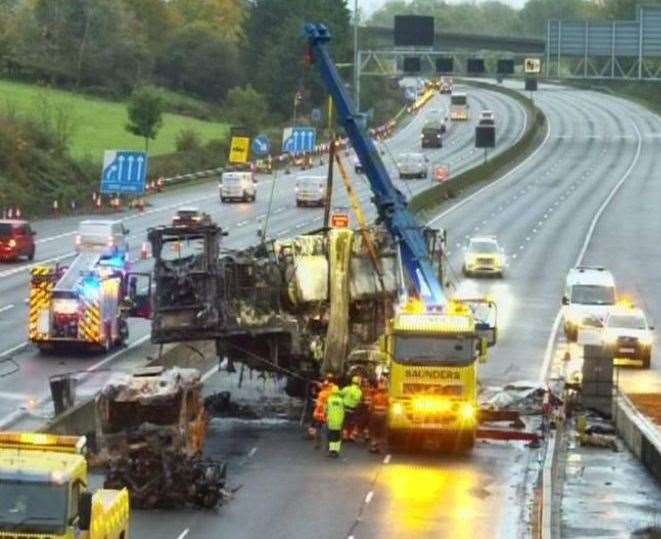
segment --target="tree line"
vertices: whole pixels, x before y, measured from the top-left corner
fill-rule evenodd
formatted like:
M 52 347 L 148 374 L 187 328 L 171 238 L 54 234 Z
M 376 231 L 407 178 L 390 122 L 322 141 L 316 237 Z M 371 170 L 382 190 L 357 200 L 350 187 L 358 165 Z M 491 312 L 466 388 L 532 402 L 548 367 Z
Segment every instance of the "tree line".
M 0 0 L 0 76 L 123 98 L 141 85 L 153 85 L 200 98 L 214 104 L 222 104 L 230 97 L 230 105 L 244 94 L 247 101 L 261 100 L 256 109 L 259 116 L 267 113 L 285 117 L 290 114 L 294 95 L 299 88 L 305 88 L 305 98 L 314 99 L 323 93 L 319 79 L 305 72 L 302 27 L 307 20 L 325 21 L 335 34 L 335 53 L 341 61 L 350 58 L 350 14 L 344 0 Z

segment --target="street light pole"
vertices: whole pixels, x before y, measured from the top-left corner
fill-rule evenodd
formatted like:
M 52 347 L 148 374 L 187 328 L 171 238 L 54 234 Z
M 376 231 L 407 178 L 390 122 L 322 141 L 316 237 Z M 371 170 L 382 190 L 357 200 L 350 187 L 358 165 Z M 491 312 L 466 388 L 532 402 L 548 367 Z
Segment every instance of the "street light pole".
M 354 48 L 354 70 L 353 74 L 354 94 L 354 99 L 356 110 L 359 111 L 359 84 L 358 80 L 359 76 L 358 56 L 358 0 L 354 0 L 354 30 L 353 42 Z

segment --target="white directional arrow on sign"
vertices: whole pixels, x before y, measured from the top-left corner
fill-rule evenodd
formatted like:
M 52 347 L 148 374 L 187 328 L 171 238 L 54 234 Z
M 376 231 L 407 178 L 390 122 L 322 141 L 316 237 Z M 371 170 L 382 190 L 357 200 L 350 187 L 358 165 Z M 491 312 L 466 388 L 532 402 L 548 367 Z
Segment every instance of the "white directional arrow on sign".
M 122 171 L 124 160 L 125 159 L 123 155 L 120 155 L 118 158 L 118 164 L 119 162 L 118 169 L 118 176 L 117 176 L 121 181 L 122 175 Z
M 140 155 L 137 159 L 138 170 L 137 168 L 137 170 L 136 181 L 140 181 L 140 180 L 142 176 L 142 168 L 144 160 L 145 159 L 141 156 Z M 129 182 L 131 180 L 130 176 L 129 178 Z
M 132 170 L 134 158 L 134 156 L 130 155 L 127 157 L 128 163 L 128 172 L 126 177 L 130 179 L 132 176 Z M 122 178 L 120 176 L 120 182 Z

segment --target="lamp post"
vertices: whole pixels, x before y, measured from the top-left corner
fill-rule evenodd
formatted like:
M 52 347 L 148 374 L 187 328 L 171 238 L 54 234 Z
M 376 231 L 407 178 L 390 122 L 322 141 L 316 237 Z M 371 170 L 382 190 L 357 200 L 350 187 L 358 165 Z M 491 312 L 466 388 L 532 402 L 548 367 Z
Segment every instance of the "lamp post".
M 354 49 L 354 68 L 353 72 L 354 96 L 354 100 L 357 112 L 359 109 L 359 84 L 358 80 L 359 76 L 358 56 L 358 0 L 354 0 L 354 11 L 353 15 L 354 31 L 353 41 Z

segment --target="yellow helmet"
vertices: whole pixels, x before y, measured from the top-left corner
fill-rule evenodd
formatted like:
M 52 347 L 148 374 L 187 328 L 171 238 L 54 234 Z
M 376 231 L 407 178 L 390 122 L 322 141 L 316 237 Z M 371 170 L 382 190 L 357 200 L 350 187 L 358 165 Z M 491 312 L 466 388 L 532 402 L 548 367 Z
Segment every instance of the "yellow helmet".
M 352 377 L 352 383 L 358 385 L 362 384 L 361 383 L 361 377 L 357 375 L 356 375 Z

